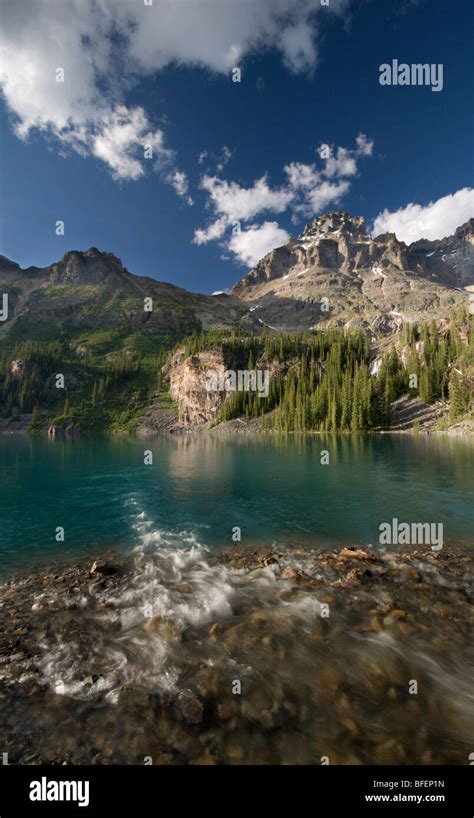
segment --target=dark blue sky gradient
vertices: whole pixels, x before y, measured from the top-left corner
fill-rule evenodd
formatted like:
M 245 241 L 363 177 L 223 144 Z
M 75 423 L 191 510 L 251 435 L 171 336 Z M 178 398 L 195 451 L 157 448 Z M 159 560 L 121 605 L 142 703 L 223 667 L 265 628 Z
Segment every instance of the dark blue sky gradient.
M 132 88 L 126 103 L 143 106 L 155 127 L 163 123 L 168 145 L 177 152 L 177 165 L 188 174 L 195 205 L 188 208 L 152 170 L 137 182 L 116 183 L 103 163 L 71 153 L 61 157 L 58 144 L 35 132 L 23 143 L 13 133 L 8 113 L 1 106 L 0 209 L 0 252 L 24 265 L 46 265 L 60 258 L 66 250 L 94 247 L 115 252 L 133 273 L 150 275 L 203 293 L 231 286 L 246 270 L 226 257 L 218 243 L 198 247 L 191 242 L 195 228 L 206 226 L 212 215 L 198 186 L 203 167 L 196 163 L 200 151 L 220 154 L 225 143 L 234 154 L 222 173 L 225 178 L 247 186 L 266 172 L 273 188 L 285 182 L 283 166 L 292 161 L 313 162 L 315 148 L 323 142 L 352 148 L 360 131 L 375 141 L 373 156 L 359 161 L 359 171 L 340 207 L 371 222 L 382 209 L 395 210 L 413 201 L 422 205 L 473 183 L 472 0 L 433 0 L 408 6 L 404 14 L 395 11 L 403 5 L 392 0 L 353 1 L 349 18 L 329 18 L 321 23 L 319 63 L 313 77 L 290 74 L 273 51 L 245 60 L 241 84 L 199 69 L 168 68 Z M 438 94 L 427 87 L 381 87 L 378 81 L 378 66 L 395 58 L 408 63 L 444 63 L 444 90 Z M 292 225 L 289 214 L 267 214 L 260 219 L 276 220 L 291 233 L 299 232 L 307 219 Z M 65 219 L 66 236 L 57 238 L 53 228 L 57 219 Z

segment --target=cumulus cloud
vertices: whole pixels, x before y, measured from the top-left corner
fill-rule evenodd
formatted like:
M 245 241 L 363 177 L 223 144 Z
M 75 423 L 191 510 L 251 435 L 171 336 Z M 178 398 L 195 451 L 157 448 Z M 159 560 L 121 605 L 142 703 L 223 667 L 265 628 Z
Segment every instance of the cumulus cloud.
M 288 178 L 289 187 L 293 194 L 293 203 L 292 207 L 295 219 L 301 216 L 309 217 L 317 214 L 330 205 L 337 204 L 350 188 L 350 182 L 342 178 L 329 182 L 325 177 L 325 171 L 319 171 L 314 164 L 306 164 L 294 162 L 284 167 Z M 332 171 L 330 175 L 344 176 L 340 169 Z M 351 169 L 347 168 L 348 176 L 356 172 Z
M 341 179 L 335 182 L 323 180 L 312 188 L 306 191 L 302 200 L 293 207 L 295 215 L 302 215 L 306 217 L 310 217 L 321 212 L 325 209 L 332 205 L 333 206 L 339 203 L 343 197 L 350 189 L 350 184 L 348 180 Z
M 235 258 L 243 263 L 254 263 L 260 250 L 267 252 L 287 240 L 289 234 L 275 222 L 266 221 L 261 225 L 253 224 L 245 230 L 241 230 L 240 221 L 246 222 L 264 213 L 282 213 L 291 210 L 294 221 L 302 216 L 309 217 L 316 215 L 331 205 L 337 204 L 350 189 L 351 180 L 358 172 L 358 160 L 371 154 L 374 143 L 363 134 L 358 134 L 355 149 L 322 145 L 316 150 L 321 160 L 321 166 L 317 167 L 316 163 L 289 162 L 283 169 L 287 180 L 285 184 L 277 188 L 271 186 L 266 175 L 258 179 L 250 187 L 243 187 L 237 183 L 214 176 L 204 175 L 199 186 L 208 193 L 208 206 L 213 212 L 215 218 L 207 227 L 196 229 L 193 242 L 200 245 L 213 241 L 224 240 L 224 246 L 234 254 Z M 240 232 L 230 231 L 237 224 Z
M 244 188 L 235 182 L 230 182 L 214 176 L 204 175 L 199 186 L 207 192 L 210 206 L 216 217 L 206 228 L 198 228 L 194 234 L 193 242 L 199 246 L 212 241 L 221 240 L 233 227 L 231 237 L 227 239 L 226 248 L 232 252 L 235 258 L 243 263 L 252 263 L 262 247 L 265 253 L 277 244 L 282 244 L 289 235 L 274 222 L 265 222 L 262 226 L 254 225 L 245 230 L 241 230 L 240 221 L 245 222 L 266 211 L 277 213 L 285 211 L 295 195 L 288 189 L 271 189 L 266 176 L 257 179 L 251 187 Z
M 355 156 L 353 152 L 343 147 L 339 147 L 334 155 L 331 153 L 325 161 L 325 167 L 324 172 L 326 176 L 331 177 L 352 176 L 356 174 L 357 170 L 357 166 Z
M 320 184 L 321 174 L 317 169 L 315 164 L 307 164 L 299 162 L 292 162 L 285 166 L 284 170 L 287 176 L 290 189 L 295 190 L 310 190 Z
M 200 165 L 206 165 L 206 174 L 211 175 L 211 165 L 214 169 L 213 174 L 220 174 L 233 156 L 233 152 L 227 145 L 223 145 L 221 150 L 217 153 L 203 149 L 197 156 L 197 163 Z
M 92 156 L 104 162 L 116 180 L 135 180 L 143 176 L 145 166 L 144 145 L 151 147 L 152 166 L 159 169 L 173 160 L 174 153 L 166 145 L 163 130 L 153 128 L 144 109 L 138 106 L 127 107 L 122 100 L 128 83 L 120 80 L 117 71 L 120 57 L 117 43 L 111 36 L 113 31 L 126 32 L 128 23 L 125 5 L 119 2 L 115 8 L 108 0 L 98 4 L 89 0 L 70 0 L 66 3 L 53 0 L 18 0 L 2 9 L 2 26 L 0 30 L 0 86 L 6 103 L 12 115 L 15 131 L 20 138 L 26 139 L 32 131 L 36 130 L 85 156 Z
M 37 130 L 84 155 L 91 155 L 103 161 L 116 179 L 138 179 L 145 170 L 142 143 L 147 136 L 157 153 L 158 167 L 164 160 L 171 161 L 162 130 L 154 128 L 143 108 L 125 106 L 125 93 L 140 76 L 154 73 L 171 64 L 192 66 L 222 73 L 228 72 L 258 47 L 273 48 L 280 52 L 286 65 L 294 72 L 312 70 L 316 60 L 316 17 L 322 6 L 315 0 L 259 0 L 255 3 L 217 0 L 188 0 L 185 5 L 174 0 L 157 0 L 149 7 L 139 0 L 16 0 L 3 6 L 0 34 L 0 87 L 13 119 L 16 132 L 22 139 Z M 347 0 L 331 0 L 329 12 L 340 12 Z M 64 70 L 64 82 L 56 82 L 57 68 Z
M 356 147 L 352 149 L 340 146 L 336 147 L 325 144 L 321 145 L 315 150 L 323 164 L 319 169 L 315 163 L 306 164 L 298 162 L 293 162 L 284 167 L 288 180 L 289 189 L 293 192 L 292 203 L 293 212 L 296 217 L 302 215 L 308 217 L 317 214 L 329 206 L 338 204 L 342 198 L 350 189 L 350 178 L 356 176 L 358 169 L 358 160 L 371 155 L 374 142 L 361 132 L 356 138 Z
M 166 148 L 164 141 L 164 133 L 160 130 L 152 131 L 145 113 L 142 108 L 128 109 L 124 106 L 117 106 L 114 110 L 105 114 L 102 120 L 90 135 L 90 148 L 93 155 L 106 163 L 110 168 L 114 178 L 135 180 L 144 174 L 143 164 L 136 156 L 143 158 L 146 150 L 155 162 L 155 166 L 172 161 L 174 155 L 172 151 Z M 70 137 L 74 140 L 79 140 L 78 134 L 66 134 L 64 136 L 66 142 Z M 83 137 L 82 143 L 87 143 L 87 138 Z M 180 174 L 176 173 L 173 178 Z
M 456 228 L 474 216 L 474 188 L 463 188 L 453 194 L 447 195 L 425 206 L 412 203 L 394 212 L 390 212 L 386 209 L 375 218 L 372 232 L 374 236 L 387 232 L 394 232 L 398 239 L 408 244 L 423 238 L 431 240 L 441 239 L 454 233 Z
M 229 182 L 214 176 L 205 175 L 201 181 L 201 188 L 207 191 L 214 210 L 218 215 L 226 218 L 229 224 L 236 221 L 247 220 L 262 212 L 270 210 L 276 212 L 283 212 L 287 207 L 293 196 L 291 191 L 283 189 L 270 189 L 266 175 L 256 180 L 251 187 L 245 188 L 234 182 Z
M 221 173 L 226 165 L 232 157 L 232 152 L 228 146 L 224 145 L 222 149 L 222 153 L 217 165 L 216 170 L 217 173 Z
M 306 22 L 301 22 L 295 25 L 289 26 L 284 29 L 280 37 L 280 44 L 284 57 L 284 62 L 293 74 L 313 70 L 316 62 L 316 50 L 312 31 Z
M 286 243 L 290 237 L 287 231 L 280 227 L 276 221 L 272 222 L 266 221 L 260 225 L 251 224 L 248 229 L 237 232 L 230 239 L 228 243 L 228 249 L 233 253 L 235 258 L 243 264 L 252 267 L 265 255 L 271 250 Z
M 222 238 L 228 226 L 228 221 L 224 216 L 214 221 L 206 228 L 200 228 L 195 231 L 194 236 L 194 242 L 198 245 L 206 244 L 210 241 L 214 241 Z
M 201 66 L 217 72 L 229 72 L 249 53 L 262 46 L 279 50 L 287 66 L 294 72 L 305 71 L 314 67 L 316 56 L 315 40 L 317 35 L 316 18 L 318 13 L 339 13 L 348 5 L 348 0 L 331 0 L 330 7 L 322 9 L 319 0 L 257 0 L 252 2 L 213 0 L 188 0 L 184 15 L 182 5 L 174 0 L 155 0 L 147 16 L 135 12 L 133 16 L 136 27 L 130 45 L 130 53 L 144 70 L 155 70 L 174 62 Z

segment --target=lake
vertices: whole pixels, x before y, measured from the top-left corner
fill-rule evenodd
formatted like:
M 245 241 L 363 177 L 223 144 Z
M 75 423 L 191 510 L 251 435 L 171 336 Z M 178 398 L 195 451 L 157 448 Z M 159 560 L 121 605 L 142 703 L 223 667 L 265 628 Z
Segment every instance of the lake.
M 240 528 L 242 544 L 312 544 L 323 548 L 349 544 L 378 544 L 380 523 L 392 521 L 442 523 L 445 542 L 471 543 L 474 526 L 473 502 L 474 440 L 467 438 L 398 435 L 358 436 L 263 436 L 203 434 L 161 437 L 55 440 L 3 437 L 0 441 L 0 510 L 2 530 L 0 541 L 1 571 L 7 573 L 48 560 L 83 555 L 100 556 L 101 550 L 112 547 L 127 548 L 145 544 L 184 547 L 197 544 L 213 549 L 232 545 L 236 527 Z M 56 541 L 56 528 L 64 527 L 64 542 Z M 145 451 L 152 453 L 153 463 L 145 465 Z

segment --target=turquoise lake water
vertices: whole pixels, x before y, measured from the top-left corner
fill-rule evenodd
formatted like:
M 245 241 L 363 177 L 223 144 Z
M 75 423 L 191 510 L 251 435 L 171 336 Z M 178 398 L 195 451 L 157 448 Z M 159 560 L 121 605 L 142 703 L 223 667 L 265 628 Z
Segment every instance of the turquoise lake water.
M 474 528 L 473 494 L 474 441 L 464 438 L 383 435 L 379 436 L 226 437 L 206 434 L 173 437 L 63 440 L 34 440 L 16 437 L 0 438 L 0 557 L 2 574 L 52 558 L 89 554 L 96 557 L 109 546 L 129 548 L 142 543 L 182 547 L 196 543 L 213 548 L 232 545 L 232 529 L 239 525 L 243 543 L 312 543 L 318 546 L 378 543 L 379 524 L 395 517 L 401 521 L 444 523 L 444 542 L 472 543 Z M 65 543 L 55 541 L 56 527 L 65 528 Z M 144 465 L 144 450 L 153 451 L 153 465 Z M 329 465 L 321 465 L 321 449 L 329 451 Z

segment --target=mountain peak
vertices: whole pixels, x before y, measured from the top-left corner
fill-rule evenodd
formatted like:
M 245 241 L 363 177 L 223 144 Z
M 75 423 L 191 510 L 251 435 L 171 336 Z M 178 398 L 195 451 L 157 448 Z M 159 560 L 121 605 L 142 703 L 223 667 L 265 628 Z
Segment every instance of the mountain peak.
M 99 250 L 95 247 L 91 247 L 85 251 L 72 250 L 68 252 L 56 263 L 51 265 L 50 269 L 54 279 L 58 282 L 80 284 L 108 284 L 113 286 L 121 282 L 125 275 L 129 275 L 124 267 L 120 258 L 109 252 Z
M 361 216 L 350 216 L 347 212 L 335 211 L 317 217 L 307 224 L 300 237 L 300 240 L 317 240 L 321 238 L 337 238 L 342 235 L 344 235 L 355 238 L 367 238 L 365 219 Z
M 455 232 L 455 236 L 459 238 L 465 238 L 474 236 L 474 217 L 471 217 L 467 222 L 457 228 Z
M 462 225 L 454 236 L 433 242 L 421 241 L 407 246 L 391 232 L 374 238 L 368 235 L 364 218 L 343 212 L 331 212 L 314 218 L 299 236 L 270 252 L 232 289 L 231 293 L 247 304 L 259 323 L 274 330 L 307 330 L 323 324 L 366 327 L 373 332 L 395 330 L 405 321 L 422 321 L 428 309 L 434 315 L 447 315 L 452 306 L 463 298 L 460 290 L 474 279 L 474 260 L 471 224 Z
M 0 253 L 0 270 L 13 272 L 14 271 L 18 271 L 21 269 L 19 264 L 13 261 L 4 255 Z

